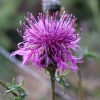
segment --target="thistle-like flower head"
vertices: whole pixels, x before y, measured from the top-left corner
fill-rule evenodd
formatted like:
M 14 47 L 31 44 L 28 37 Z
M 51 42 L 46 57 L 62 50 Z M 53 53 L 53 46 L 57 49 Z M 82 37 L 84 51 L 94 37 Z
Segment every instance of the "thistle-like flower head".
M 76 43 L 81 39 L 77 37 L 79 34 L 77 33 L 75 28 L 74 28 L 76 20 L 75 16 L 71 15 L 73 14 L 70 15 L 63 13 L 59 21 L 58 16 L 58 12 L 54 13 L 52 17 L 51 15 L 50 17 L 49 12 L 47 12 L 46 16 L 42 15 L 42 13 L 39 13 L 38 20 L 38 21 L 36 20 L 32 14 L 28 13 L 28 18 L 25 17 L 25 18 L 29 25 L 24 25 L 26 24 L 21 22 L 23 21 L 20 21 L 20 24 L 24 32 L 18 30 L 18 33 L 22 36 L 23 40 L 23 42 L 18 43 L 18 48 L 20 49 L 16 51 L 11 54 L 11 55 L 15 55 L 17 54 L 22 56 L 23 58 L 23 60 L 22 65 L 28 62 L 28 61 L 30 62 L 30 66 L 36 66 L 36 68 L 46 68 L 51 65 L 56 66 L 55 68 L 59 71 L 61 70 L 63 71 L 69 69 L 71 69 L 71 71 L 75 72 L 79 69 L 78 68 L 76 64 L 82 62 L 81 59 L 82 58 L 77 58 L 74 56 L 73 55 L 72 51 L 77 52 L 77 47 L 79 47 Z

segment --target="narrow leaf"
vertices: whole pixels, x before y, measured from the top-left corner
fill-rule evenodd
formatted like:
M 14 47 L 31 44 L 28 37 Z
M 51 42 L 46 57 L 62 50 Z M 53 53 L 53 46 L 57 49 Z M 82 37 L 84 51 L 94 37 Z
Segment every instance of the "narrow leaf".
M 71 72 L 69 71 L 66 73 L 56 77 L 57 78 L 61 78 L 66 76 Z
M 22 83 L 21 81 L 20 86 L 23 86 L 24 84 L 24 80 L 22 80 Z
M 13 78 L 12 81 L 12 85 L 15 85 L 15 78 Z

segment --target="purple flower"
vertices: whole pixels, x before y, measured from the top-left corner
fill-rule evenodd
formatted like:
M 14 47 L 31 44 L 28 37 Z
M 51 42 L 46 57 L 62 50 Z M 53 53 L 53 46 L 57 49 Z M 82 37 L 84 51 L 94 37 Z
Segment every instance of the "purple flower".
M 20 21 L 20 24 L 24 32 L 18 30 L 18 32 L 21 36 L 23 38 L 23 42 L 18 43 L 18 48 L 20 49 L 16 51 L 11 54 L 11 56 L 17 54 L 23 57 L 23 60 L 22 65 L 23 65 L 29 61 L 30 62 L 30 66 L 36 66 L 36 68 L 46 68 L 51 64 L 55 66 L 58 71 L 62 70 L 63 71 L 69 69 L 71 69 L 71 71 L 76 72 L 78 69 L 76 63 L 82 63 L 81 58 L 75 58 L 77 57 L 73 56 L 72 51 L 77 52 L 77 47 L 79 47 L 76 43 L 81 39 L 77 37 L 79 34 L 77 33 L 75 28 L 74 27 L 76 19 L 75 16 L 70 15 L 63 13 L 59 21 L 58 18 L 58 12 L 57 12 L 51 17 L 49 14 L 49 12 L 47 12 L 46 17 L 40 13 L 39 12 L 38 21 L 36 20 L 32 14 L 28 13 L 28 18 L 25 17 L 25 18 L 29 25 L 24 25 L 26 24 L 21 22 L 23 21 Z

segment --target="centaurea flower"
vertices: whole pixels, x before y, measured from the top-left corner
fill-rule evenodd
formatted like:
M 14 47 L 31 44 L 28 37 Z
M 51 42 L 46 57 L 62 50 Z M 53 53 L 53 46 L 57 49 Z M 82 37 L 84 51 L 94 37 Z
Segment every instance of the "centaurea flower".
M 48 66 L 53 65 L 58 71 L 62 70 L 62 71 L 70 69 L 71 71 L 75 72 L 78 70 L 77 63 L 82 63 L 81 58 L 76 58 L 71 51 L 77 52 L 77 47 L 79 47 L 76 43 L 81 39 L 77 37 L 79 34 L 77 33 L 75 28 L 74 28 L 76 20 L 75 16 L 71 15 L 73 14 L 70 15 L 63 13 L 59 21 L 58 16 L 58 12 L 54 13 L 52 17 L 51 15 L 50 17 L 49 12 L 47 12 L 46 17 L 40 13 L 39 12 L 38 21 L 36 20 L 32 14 L 28 13 L 28 18 L 25 17 L 25 18 L 29 25 L 24 25 L 26 24 L 21 22 L 23 21 L 20 21 L 20 24 L 24 32 L 18 30 L 18 32 L 22 37 L 24 41 L 19 43 L 18 42 L 18 46 L 19 50 L 16 51 L 11 54 L 11 55 L 15 55 L 17 54 L 23 57 L 23 60 L 22 65 L 23 65 L 29 61 L 30 62 L 30 66 L 36 66 L 36 68 L 48 68 Z

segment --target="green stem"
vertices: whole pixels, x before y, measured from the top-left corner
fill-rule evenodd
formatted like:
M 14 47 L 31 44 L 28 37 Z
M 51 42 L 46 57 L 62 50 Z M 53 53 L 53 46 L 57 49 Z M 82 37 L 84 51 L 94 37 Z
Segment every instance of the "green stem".
M 57 70 L 49 70 L 51 82 L 51 96 L 52 100 L 55 100 L 55 71 Z
M 0 80 L 0 84 L 5 88 L 8 90 L 10 89 L 1 81 Z M 13 90 L 12 93 L 15 97 L 19 97 L 18 96 Z

